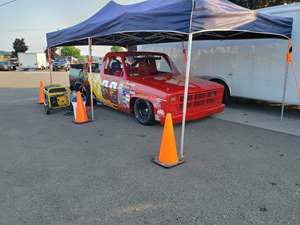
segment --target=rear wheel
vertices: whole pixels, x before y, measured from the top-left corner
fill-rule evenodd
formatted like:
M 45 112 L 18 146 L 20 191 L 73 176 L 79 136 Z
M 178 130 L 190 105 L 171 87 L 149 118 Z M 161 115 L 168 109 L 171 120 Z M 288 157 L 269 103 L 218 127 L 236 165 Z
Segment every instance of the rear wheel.
M 134 114 L 137 121 L 143 125 L 152 125 L 155 123 L 153 106 L 152 105 L 149 101 L 141 99 L 137 99 L 134 104 Z

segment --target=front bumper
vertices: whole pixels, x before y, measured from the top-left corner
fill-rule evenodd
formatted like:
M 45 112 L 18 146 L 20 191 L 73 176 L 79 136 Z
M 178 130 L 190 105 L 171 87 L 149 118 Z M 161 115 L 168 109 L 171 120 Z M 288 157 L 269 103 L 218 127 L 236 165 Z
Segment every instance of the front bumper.
M 200 111 L 192 112 L 188 112 L 186 116 L 186 121 L 189 121 L 198 120 L 212 115 L 223 112 L 225 108 L 225 106 L 226 105 L 222 104 L 217 106 L 207 108 Z M 172 116 L 173 124 L 178 124 L 182 122 L 182 114 L 180 114 L 178 115 Z M 164 124 L 165 120 L 165 115 L 164 117 L 160 117 L 160 123 L 163 124 Z

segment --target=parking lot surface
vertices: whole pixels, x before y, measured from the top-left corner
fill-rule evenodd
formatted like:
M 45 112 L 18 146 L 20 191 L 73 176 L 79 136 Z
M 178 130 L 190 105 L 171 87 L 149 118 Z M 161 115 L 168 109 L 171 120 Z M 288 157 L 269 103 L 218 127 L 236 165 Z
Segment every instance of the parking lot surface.
M 300 108 L 292 107 L 286 107 L 283 120 L 281 120 L 281 104 L 270 104 L 263 102 L 258 103 L 254 101 L 249 100 L 233 99 L 229 106 L 225 108 L 225 112 L 216 116 L 218 118 L 227 121 L 233 122 L 266 129 L 284 133 L 289 134 L 295 135 L 300 137 Z
M 162 128 L 159 124 L 148 127 L 138 124 L 132 116 L 120 113 L 103 106 L 96 106 L 95 121 L 84 125 L 76 125 L 72 123 L 72 117 L 61 111 L 46 116 L 41 106 L 36 104 L 38 90 L 33 88 L 0 88 L 0 119 L 1 123 L 0 144 L 0 224 L 44 225 L 149 224 L 168 224 L 232 225 L 269 224 L 267 225 L 300 224 L 300 141 L 299 137 L 212 118 L 187 124 L 185 149 L 186 161 L 183 165 L 169 170 L 164 169 L 151 162 L 151 158 L 156 155 L 159 148 Z M 180 126 L 175 126 L 178 142 L 180 135 Z
M 6 72 L 2 72 L 1 70 L 0 75 L 0 88 L 35 88 L 39 86 L 40 79 L 44 82 L 44 86 L 50 83 L 50 75 L 49 71 L 30 71 L 24 72 L 18 71 Z M 69 83 L 68 80 L 68 74 L 65 72 L 52 72 L 52 79 L 54 83 L 57 83 L 66 85 Z

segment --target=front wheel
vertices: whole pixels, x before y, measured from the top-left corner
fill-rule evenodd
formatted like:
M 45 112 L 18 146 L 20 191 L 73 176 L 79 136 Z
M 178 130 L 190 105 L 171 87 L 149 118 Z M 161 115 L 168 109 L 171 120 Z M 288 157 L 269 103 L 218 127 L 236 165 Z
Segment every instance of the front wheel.
M 223 100 L 223 104 L 228 105 L 230 101 L 230 91 L 228 87 L 226 86 L 228 85 L 224 85 L 224 89 Z
M 141 99 L 137 99 L 134 104 L 134 114 L 137 121 L 143 125 L 152 125 L 155 123 L 153 106 L 152 105 L 149 101 Z
M 219 84 L 223 86 L 224 88 L 222 103 L 226 105 L 228 105 L 230 102 L 230 98 L 231 98 L 230 94 L 230 90 L 226 83 L 220 80 L 211 79 L 213 80 L 209 80 L 211 81 Z

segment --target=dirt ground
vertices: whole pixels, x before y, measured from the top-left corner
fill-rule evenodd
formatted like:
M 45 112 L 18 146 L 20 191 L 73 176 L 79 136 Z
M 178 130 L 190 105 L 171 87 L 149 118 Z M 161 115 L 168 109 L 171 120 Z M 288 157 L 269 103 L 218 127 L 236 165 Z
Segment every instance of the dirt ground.
M 0 74 L 0 88 L 35 88 L 39 87 L 39 83 L 41 79 L 44 83 L 44 85 L 46 85 L 50 83 L 50 72 L 48 71 L 33 71 L 23 72 L 15 71 L 5 72 L 1 71 Z M 68 80 L 68 76 L 67 72 L 52 72 L 53 82 L 53 83 L 57 83 L 65 85 L 69 84 Z

